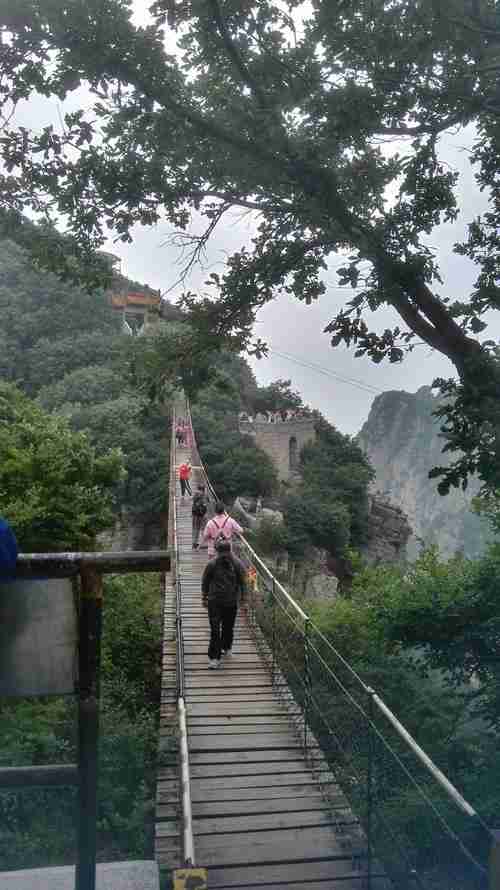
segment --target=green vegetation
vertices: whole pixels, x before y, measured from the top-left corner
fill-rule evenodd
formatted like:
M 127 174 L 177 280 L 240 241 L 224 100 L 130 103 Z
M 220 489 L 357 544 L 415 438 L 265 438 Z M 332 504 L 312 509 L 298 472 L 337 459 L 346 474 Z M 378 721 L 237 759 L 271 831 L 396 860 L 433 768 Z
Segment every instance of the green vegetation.
M 62 282 L 53 275 L 35 270 L 24 251 L 11 242 L 3 241 L 0 245 L 0 312 L 2 316 L 2 330 L 0 334 L 0 378 L 14 383 L 44 408 L 65 419 L 68 430 L 85 434 L 101 463 L 110 451 L 121 450 L 124 472 L 115 474 L 113 501 L 115 512 L 123 508 L 131 512 L 160 512 L 166 509 L 168 491 L 168 420 L 166 411 L 150 404 L 148 383 L 134 375 L 134 370 L 156 346 L 151 345 L 154 337 L 132 338 L 120 332 L 120 317 L 110 306 L 107 293 L 96 291 L 92 295 Z M 140 284 L 117 278 L 114 286 L 137 290 Z M 169 313 L 174 319 L 180 314 L 172 307 Z M 51 428 L 58 424 L 54 416 Z M 60 419 L 60 430 L 66 427 Z
M 209 382 L 198 391 L 192 407 L 193 421 L 202 458 L 209 466 L 211 480 L 219 496 L 229 503 L 239 494 L 254 497 L 270 495 L 277 487 L 277 477 L 274 465 L 266 453 L 256 446 L 252 438 L 241 434 L 238 427 L 238 414 L 244 408 L 249 408 L 250 399 L 257 389 L 256 383 L 246 362 L 238 357 L 222 353 L 211 370 Z
M 119 332 L 119 321 L 103 292 L 85 293 L 35 269 L 20 248 L 9 242 L 0 242 L 0 310 L 3 318 L 0 346 L 0 510 L 13 526 L 22 551 L 95 550 L 97 534 L 111 528 L 120 510 L 164 512 L 168 493 L 168 421 L 166 408 L 152 404 L 141 380 L 134 379 L 133 367 L 150 348 L 149 337 L 134 339 Z M 99 860 L 150 858 L 153 854 L 153 816 L 157 753 L 161 643 L 161 594 L 158 576 L 145 575 L 107 578 L 104 589 L 98 832 Z M 0 863 L 4 869 L 75 863 L 76 795 L 75 789 L 38 789 L 0 793 Z M 43 700 L 0 700 L 0 761 L 3 766 L 71 762 L 76 759 L 76 707 L 72 697 Z
M 48 219 L 64 216 L 72 238 L 65 244 L 44 226 L 29 245 L 38 261 L 71 276 L 81 258 L 103 243 L 109 233 L 130 242 L 136 225 L 152 226 L 165 221 L 181 230 L 190 263 L 200 255 L 221 218 L 236 207 L 256 211 L 259 226 L 251 244 L 228 257 L 223 275 L 209 275 L 217 300 L 203 296 L 195 315 L 207 332 L 227 332 L 251 343 L 254 313 L 280 290 L 310 304 L 328 291 L 324 273 L 329 257 L 343 253 L 338 284 L 346 287 L 347 299 L 327 325 L 333 347 L 343 343 L 358 355 L 397 363 L 420 341 L 451 360 L 457 379 L 437 381 L 448 402 L 440 411 L 454 463 L 439 471 L 441 492 L 464 483 L 474 471 L 491 491 L 500 487 L 500 365 L 494 342 L 483 335 L 491 313 L 499 312 L 499 163 L 497 72 L 499 25 L 495 2 L 456 0 L 362 0 L 303 3 L 298 0 L 262 0 L 258 2 L 155 0 L 148 28 L 136 23 L 128 0 L 93 0 L 63 8 L 52 0 L 19 0 L 1 14 L 11 50 L 2 57 L 1 113 L 7 122 L 0 149 L 7 174 L 2 182 L 2 228 L 26 244 L 26 224 L 19 211 L 25 207 Z M 433 233 L 441 224 L 455 221 L 464 210 L 468 236 L 453 248 L 477 267 L 477 278 L 466 297 L 456 294 L 431 247 Z M 57 120 L 40 130 L 18 126 L 9 114 L 19 100 L 37 94 L 82 103 L 77 91 L 83 83 L 96 98 L 67 113 L 62 128 Z M 463 181 L 445 157 L 446 133 L 467 127 L 476 135 Z M 467 219 L 469 191 L 464 185 L 473 174 L 489 206 L 481 216 Z M 372 320 L 379 307 L 391 307 L 400 318 L 384 331 Z M 206 230 L 192 235 L 190 223 L 195 212 L 206 219 Z M 96 263 L 89 264 L 89 285 L 96 284 Z M 398 149 L 384 150 L 382 142 L 396 137 Z
M 102 699 L 99 763 L 98 854 L 99 861 L 150 858 L 153 854 L 153 816 L 156 774 L 160 652 L 161 648 L 161 596 L 158 576 L 139 575 L 105 580 L 101 692 Z M 55 864 L 72 864 L 75 860 L 76 792 L 68 789 L 32 790 L 0 792 L 0 860 L 4 869 L 25 868 Z M 0 765 L 5 766 L 74 762 L 76 754 L 76 709 L 73 699 L 58 698 L 50 700 L 0 701 Z
M 340 433 L 317 412 L 312 412 L 303 404 L 301 396 L 291 388 L 291 380 L 278 380 L 265 387 L 258 386 L 247 364 L 243 359 L 223 353 L 217 360 L 209 383 L 198 390 L 193 406 L 193 419 L 201 454 L 209 469 L 211 480 L 220 496 L 229 501 L 238 496 L 269 498 L 285 514 L 283 527 L 258 529 L 254 540 L 262 542 L 267 553 L 272 551 L 270 540 L 280 540 L 280 550 L 287 550 L 294 562 L 304 562 L 313 547 L 323 549 L 333 556 L 344 557 L 349 547 L 359 548 L 365 541 L 367 528 L 367 489 L 373 473 L 361 450 L 350 437 Z M 238 416 L 243 409 L 253 415 L 261 411 L 274 412 L 297 408 L 315 419 L 316 441 L 306 445 L 301 452 L 297 480 L 279 485 L 276 472 L 268 456 L 256 446 L 251 436 L 239 433 Z
M 95 544 L 97 534 L 110 526 L 113 521 L 113 492 L 124 473 L 120 451 L 106 449 L 99 457 L 85 434 L 72 432 L 66 419 L 46 413 L 12 385 L 0 383 L 0 500 L 2 513 L 14 527 L 20 548 L 25 551 L 47 550 L 91 549 Z
M 500 731 L 500 713 L 498 643 L 500 628 L 500 608 L 498 598 L 500 579 L 500 546 L 497 542 L 481 559 L 441 561 L 435 550 L 425 551 L 411 567 L 382 566 L 362 569 L 355 577 L 349 594 L 340 595 L 333 603 L 307 603 L 306 607 L 315 622 L 336 648 L 402 719 L 409 730 L 437 764 L 491 825 L 495 824 L 500 800 L 498 743 Z

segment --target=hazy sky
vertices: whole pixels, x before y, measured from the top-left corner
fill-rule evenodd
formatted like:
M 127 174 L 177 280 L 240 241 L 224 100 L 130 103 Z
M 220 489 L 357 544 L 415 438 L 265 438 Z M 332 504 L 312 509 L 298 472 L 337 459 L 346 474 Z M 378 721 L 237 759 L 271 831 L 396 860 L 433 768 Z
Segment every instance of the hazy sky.
M 294 356 L 296 361 L 271 353 L 268 358 L 251 362 L 259 382 L 266 383 L 278 377 L 290 378 L 307 403 L 319 409 L 343 432 L 355 434 L 366 419 L 376 392 L 391 389 L 415 391 L 421 386 L 430 384 L 435 376 L 452 376 L 453 368 L 446 359 L 422 344 L 400 365 L 383 364 L 376 366 L 367 359 L 355 359 L 353 353 L 343 347 L 331 348 L 324 328 L 350 294 L 349 290 L 339 288 L 334 269 L 337 261 L 333 257 L 331 267 L 325 278 L 329 289 L 319 302 L 309 307 L 288 297 L 277 299 L 259 313 L 255 332 L 274 350 Z M 185 286 L 194 291 L 202 288 L 208 270 L 222 270 L 225 258 L 251 239 L 255 221 L 252 215 L 236 212 L 219 225 L 209 247 L 204 268 L 194 268 L 184 286 L 177 283 L 181 269 L 179 250 L 169 242 L 170 229 L 164 224 L 151 229 L 135 229 L 133 244 L 127 245 L 110 239 L 105 248 L 122 258 L 122 272 L 130 277 L 160 289 L 174 302 Z M 441 153 L 447 164 L 461 172 L 460 189 L 462 212 L 458 220 L 435 231 L 429 242 L 438 252 L 444 284 L 439 290 L 440 294 L 456 298 L 466 295 L 475 276 L 475 269 L 468 261 L 453 254 L 451 245 L 465 236 L 467 222 L 474 218 L 485 206 L 484 198 L 477 189 L 468 160 L 473 135 L 471 131 L 445 135 L 441 142 Z M 61 103 L 40 98 L 21 105 L 17 115 L 17 123 L 34 126 L 50 123 L 60 126 Z M 391 309 L 378 310 L 374 319 L 376 329 L 384 329 L 397 319 Z M 500 321 L 496 321 L 483 335 L 484 339 L 500 339 Z M 146 19 L 145 9 L 149 4 L 135 2 L 136 18 L 142 24 Z M 79 101 L 88 97 L 80 90 L 64 107 L 79 107 Z M 303 366 L 313 363 L 320 369 Z

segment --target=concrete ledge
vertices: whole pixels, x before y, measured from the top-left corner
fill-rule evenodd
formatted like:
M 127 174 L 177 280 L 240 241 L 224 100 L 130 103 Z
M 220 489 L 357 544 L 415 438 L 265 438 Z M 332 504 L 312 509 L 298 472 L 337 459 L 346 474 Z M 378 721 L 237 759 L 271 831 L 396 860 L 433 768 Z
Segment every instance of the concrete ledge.
M 152 861 L 132 861 L 128 862 L 101 863 L 97 865 L 97 873 L 96 890 L 159 890 L 160 886 L 158 867 L 157 863 Z M 74 890 L 75 884 L 75 867 L 68 866 L 4 872 L 0 872 L 0 890 Z

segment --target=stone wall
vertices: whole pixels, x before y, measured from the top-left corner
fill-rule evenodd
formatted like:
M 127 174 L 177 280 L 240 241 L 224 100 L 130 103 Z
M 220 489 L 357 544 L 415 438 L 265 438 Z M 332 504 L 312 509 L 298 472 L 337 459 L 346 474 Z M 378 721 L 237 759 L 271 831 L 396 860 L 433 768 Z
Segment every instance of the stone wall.
M 295 421 L 272 423 L 258 421 L 250 422 L 240 422 L 240 430 L 242 434 L 252 435 L 259 447 L 268 454 L 273 461 L 278 473 L 279 481 L 286 481 L 294 476 L 293 460 L 291 466 L 291 444 L 295 451 L 297 464 L 302 447 L 308 442 L 315 440 L 314 420 L 308 419 Z M 295 447 L 291 441 L 295 439 Z

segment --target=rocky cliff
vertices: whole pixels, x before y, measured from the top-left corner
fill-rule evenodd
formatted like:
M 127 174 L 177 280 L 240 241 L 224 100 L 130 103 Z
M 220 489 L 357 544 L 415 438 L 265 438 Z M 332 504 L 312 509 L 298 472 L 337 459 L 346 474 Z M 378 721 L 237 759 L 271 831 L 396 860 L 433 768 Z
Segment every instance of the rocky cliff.
M 470 499 L 478 492 L 478 484 L 473 481 L 465 492 L 454 490 L 446 498 L 438 495 L 436 481 L 428 478 L 429 469 L 444 463 L 446 456 L 441 454 L 443 443 L 439 430 L 439 424 L 432 415 L 437 402 L 429 387 L 423 387 L 414 394 L 398 391 L 386 392 L 375 399 L 368 418 L 358 437 L 358 442 L 370 459 L 376 472 L 373 490 L 387 497 L 404 511 L 413 530 L 407 549 L 409 558 L 414 558 L 419 548 L 419 541 L 429 544 L 438 544 L 443 555 L 451 556 L 459 550 L 470 556 L 478 555 L 484 548 L 488 537 L 487 526 L 470 511 Z

